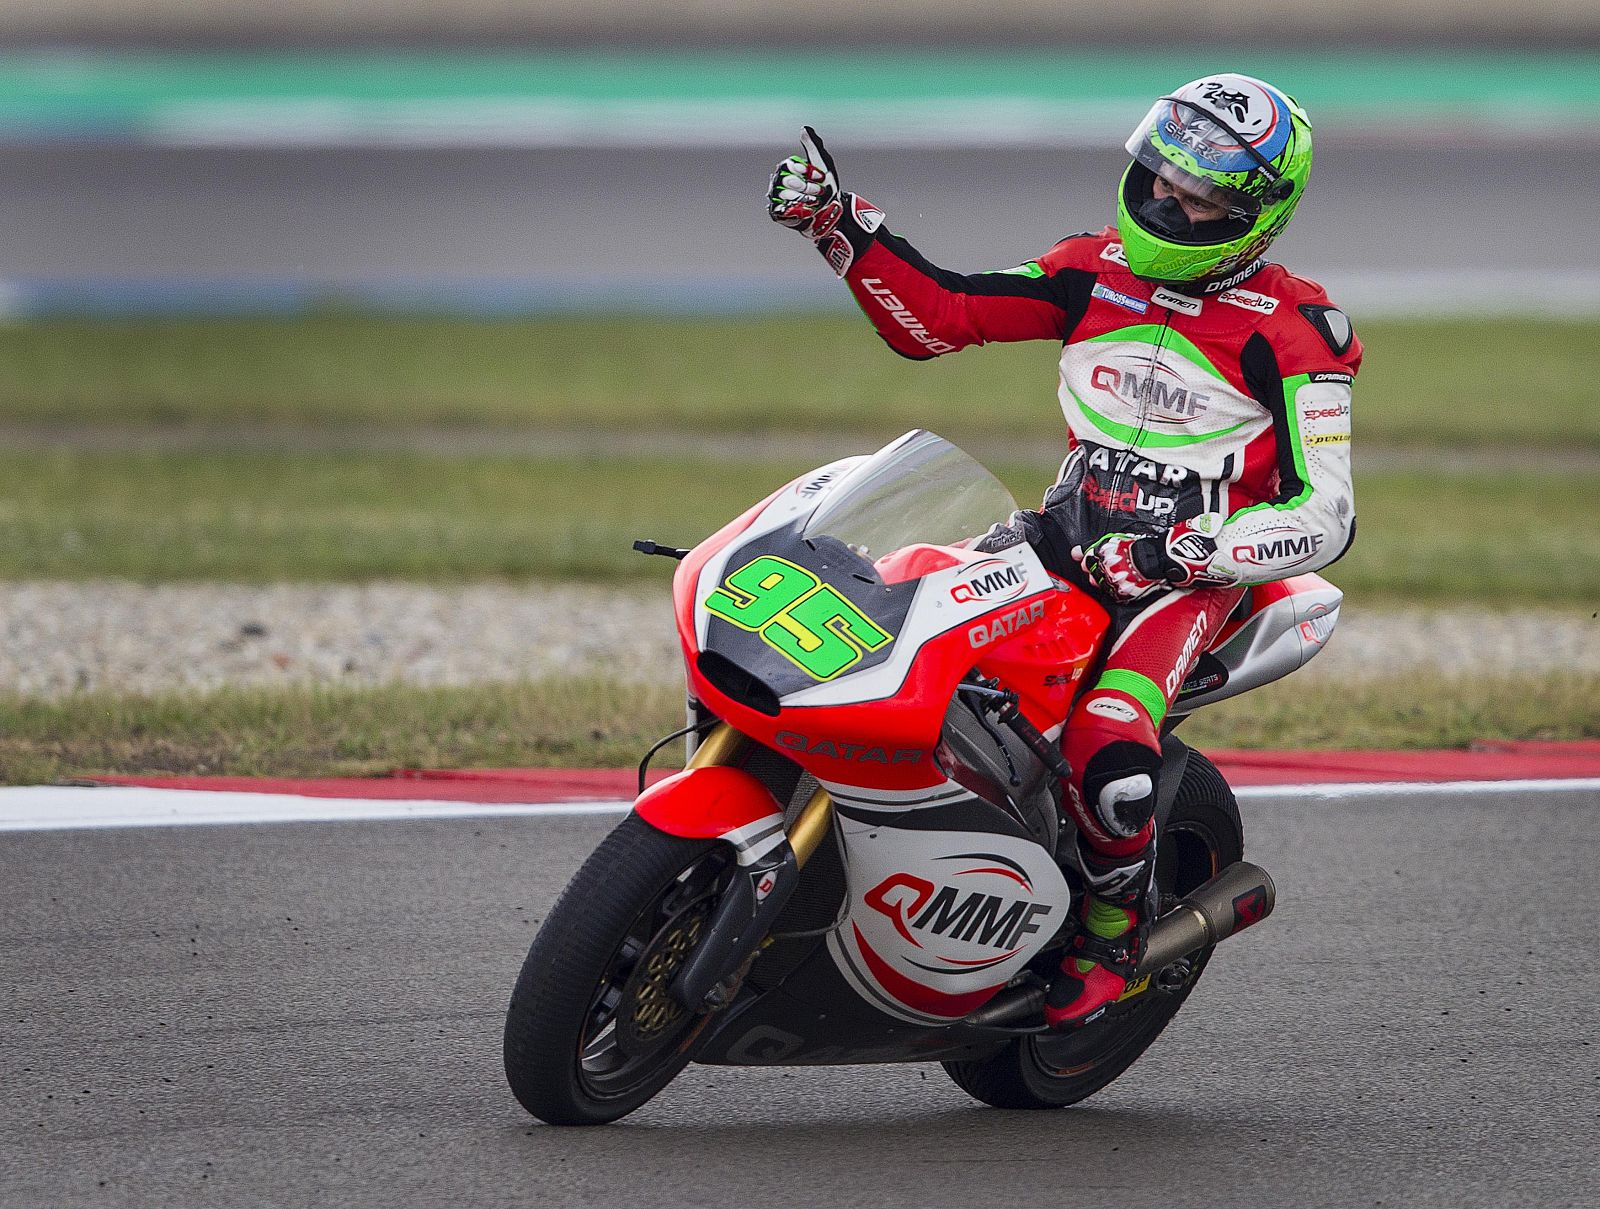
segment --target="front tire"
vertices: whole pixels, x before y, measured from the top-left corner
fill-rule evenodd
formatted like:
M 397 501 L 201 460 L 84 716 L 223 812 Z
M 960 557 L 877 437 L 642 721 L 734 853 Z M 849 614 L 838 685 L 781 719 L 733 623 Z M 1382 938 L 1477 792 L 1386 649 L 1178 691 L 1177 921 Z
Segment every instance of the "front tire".
M 942 1064 L 954 1082 L 980 1102 L 1002 1109 L 1039 1109 L 1063 1107 L 1085 1099 L 1120 1077 L 1156 1039 L 1190 995 L 1215 946 L 1193 955 L 1189 975 L 1178 988 L 1166 992 L 1150 986 L 1093 1024 L 1066 1032 L 1034 1034 L 1014 1040 L 989 1058 Z M 1170 814 L 1160 833 L 1155 881 L 1164 896 L 1182 897 L 1243 857 L 1243 831 L 1235 797 L 1221 774 L 1203 754 L 1191 750 Z
M 604 841 L 580 868 L 548 914 L 524 962 L 506 1014 L 503 1064 L 511 1090 L 527 1112 L 552 1125 L 589 1125 L 613 1122 L 649 1101 L 689 1063 L 705 1016 L 690 1014 L 666 993 L 733 874 L 732 851 L 715 841 L 679 838 L 662 833 L 631 814 Z

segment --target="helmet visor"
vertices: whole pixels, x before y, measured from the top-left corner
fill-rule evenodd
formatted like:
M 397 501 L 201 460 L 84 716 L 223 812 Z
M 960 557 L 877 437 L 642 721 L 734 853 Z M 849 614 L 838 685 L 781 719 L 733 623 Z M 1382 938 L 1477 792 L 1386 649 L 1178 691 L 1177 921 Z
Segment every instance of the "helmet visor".
M 1219 117 L 1198 104 L 1168 97 L 1159 99 L 1129 139 L 1125 147 L 1139 164 L 1173 185 L 1204 200 L 1225 208 L 1230 218 L 1254 217 L 1261 212 L 1260 199 L 1219 181 L 1212 174 L 1246 177 L 1259 172 L 1274 179 L 1278 174 L 1253 146 Z M 1163 153 L 1163 148 L 1181 154 L 1199 170 L 1189 170 Z

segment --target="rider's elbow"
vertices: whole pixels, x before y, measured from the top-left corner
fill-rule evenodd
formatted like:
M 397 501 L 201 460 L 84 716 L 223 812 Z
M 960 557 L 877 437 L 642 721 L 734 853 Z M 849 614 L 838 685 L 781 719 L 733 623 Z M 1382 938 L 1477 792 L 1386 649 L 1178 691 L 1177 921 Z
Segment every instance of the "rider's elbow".
M 1316 505 L 1307 519 L 1320 539 L 1316 544 L 1316 555 L 1306 571 L 1319 571 L 1342 558 L 1354 543 L 1356 531 L 1356 520 L 1352 501 L 1349 494 L 1323 495 L 1321 499 L 1314 498 Z

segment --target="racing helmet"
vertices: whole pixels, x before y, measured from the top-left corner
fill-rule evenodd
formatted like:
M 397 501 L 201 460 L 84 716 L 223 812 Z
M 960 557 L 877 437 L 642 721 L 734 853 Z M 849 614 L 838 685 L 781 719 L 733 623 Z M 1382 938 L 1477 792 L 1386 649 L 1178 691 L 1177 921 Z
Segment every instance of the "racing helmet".
M 1311 123 L 1305 112 L 1291 97 L 1259 79 L 1230 72 L 1203 77 L 1158 100 L 1125 144 L 1132 157 L 1119 189 L 1117 224 L 1130 271 L 1147 280 L 1179 284 L 1222 278 L 1259 257 L 1288 223 L 1306 187 L 1312 163 Z M 1192 223 L 1175 197 L 1155 198 L 1153 191 L 1157 175 L 1178 188 L 1226 208 L 1223 218 Z

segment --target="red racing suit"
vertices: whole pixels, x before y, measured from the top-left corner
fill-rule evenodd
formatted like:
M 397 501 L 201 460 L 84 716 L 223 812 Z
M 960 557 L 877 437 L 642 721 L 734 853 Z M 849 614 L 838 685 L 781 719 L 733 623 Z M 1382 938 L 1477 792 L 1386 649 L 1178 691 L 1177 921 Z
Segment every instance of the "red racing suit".
M 1042 534 L 1029 534 L 1049 567 L 1106 533 L 1157 534 L 1204 512 L 1224 517 L 1208 573 L 1226 586 L 1172 592 L 1113 611 L 1114 632 L 1102 675 L 1076 706 L 1063 743 L 1075 775 L 1068 796 L 1084 839 L 1101 856 L 1130 856 L 1149 844 L 1154 797 L 1127 789 L 1128 770 L 1159 768 L 1159 727 L 1186 674 L 1247 586 L 1319 569 L 1343 554 L 1355 535 L 1350 467 L 1351 387 L 1363 353 L 1350 325 L 1317 284 L 1260 259 L 1227 279 L 1179 290 L 1142 280 L 1129 272 L 1115 228 L 1065 238 L 1036 260 L 996 272 L 967 275 L 938 268 L 884 226 L 882 211 L 848 194 L 838 224 L 817 242 L 890 348 L 911 359 L 927 359 L 988 342 L 1045 339 L 1061 341 L 1059 400 L 1066 420 L 1068 453 L 1040 517 Z

